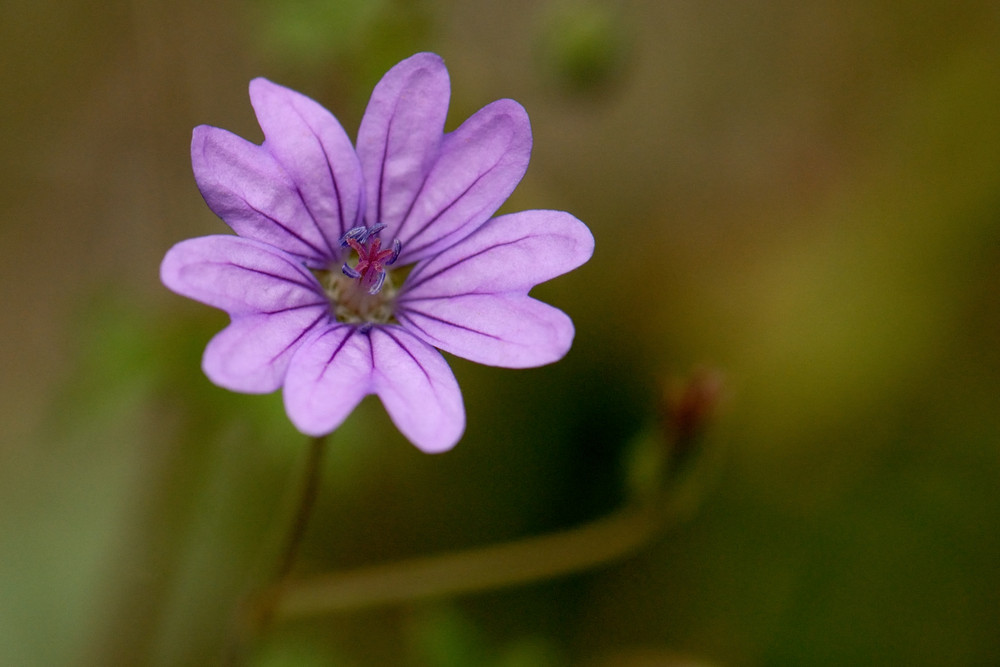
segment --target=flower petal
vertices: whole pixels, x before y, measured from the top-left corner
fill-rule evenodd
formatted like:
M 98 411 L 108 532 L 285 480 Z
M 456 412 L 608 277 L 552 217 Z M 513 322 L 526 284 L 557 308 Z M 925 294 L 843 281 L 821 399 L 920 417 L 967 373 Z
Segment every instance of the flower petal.
M 412 299 L 473 293 L 528 292 L 531 287 L 573 270 L 589 260 L 593 253 L 594 239 L 587 226 L 569 213 L 549 210 L 530 210 L 500 216 L 489 221 L 463 241 L 416 266 L 408 276 L 398 298 L 402 303 Z
M 530 124 L 525 110 L 516 101 L 504 99 L 491 103 L 472 116 L 456 130 L 445 137 L 439 155 L 410 210 L 398 228 L 386 230 L 386 238 L 398 237 L 402 243 L 401 262 L 410 263 L 431 255 L 465 237 L 495 213 L 515 188 L 525 173 L 530 159 L 531 143 Z
M 208 206 L 241 236 L 265 242 L 297 256 L 316 268 L 327 265 L 334 252 L 304 204 L 294 181 L 268 150 L 221 129 L 208 126 L 194 128 L 191 149 L 193 170 L 197 184 Z
M 369 338 L 352 325 L 333 325 L 316 333 L 302 345 L 293 358 L 286 377 L 283 392 L 285 407 L 290 419 L 299 430 L 307 435 L 318 436 L 330 433 L 340 425 L 365 395 L 372 393 L 372 360 Z
M 464 430 L 464 408 L 457 382 L 440 353 L 398 327 L 375 327 L 365 331 L 353 325 L 334 325 L 315 334 L 303 344 L 293 358 L 285 379 L 284 400 L 289 417 L 299 430 L 309 435 L 317 436 L 329 433 L 338 427 L 366 394 L 377 393 L 398 430 L 424 452 L 439 452 L 453 447 Z
M 321 287 L 312 274 L 291 256 L 262 242 L 231 236 L 209 236 L 182 241 L 169 250 L 161 265 L 161 280 L 169 288 L 177 293 L 226 311 L 235 318 L 243 315 L 263 313 L 268 314 L 315 307 L 328 308 L 328 302 Z
M 429 453 L 443 452 L 453 447 L 461 437 L 465 426 L 465 414 L 460 389 L 450 368 L 439 352 L 399 327 L 374 327 L 369 333 L 374 370 L 372 377 L 374 390 L 378 395 L 397 428 L 422 451 Z
M 357 150 L 364 176 L 367 206 L 366 217 L 369 226 L 379 223 L 387 224 L 390 228 L 384 236 L 391 239 L 391 232 L 407 214 L 435 159 L 442 137 L 451 88 L 442 58 L 433 53 L 419 53 L 393 66 L 375 87 L 358 131 Z
M 239 317 L 212 339 L 206 348 L 202 364 L 205 374 L 216 384 L 231 390 L 248 393 L 269 393 L 282 386 L 289 363 L 295 352 L 313 329 L 328 321 L 327 308 L 321 305 L 308 308 L 292 309 L 274 314 L 259 314 Z
M 571 347 L 574 331 L 572 320 L 560 310 L 527 296 L 507 295 L 464 295 L 433 302 L 421 302 L 396 315 L 399 322 L 424 341 L 449 353 L 481 364 L 512 368 L 526 368 L 544 365 L 561 359 Z
M 594 240 L 586 226 L 568 213 L 557 211 L 527 211 L 494 218 L 456 246 L 415 267 L 404 284 L 398 297 L 397 318 L 407 328 L 426 342 L 455 355 L 488 365 L 522 368 L 550 363 L 564 356 L 572 342 L 574 332 L 571 320 L 561 311 L 527 296 L 531 287 L 580 266 L 592 256 Z
M 250 97 L 259 123 L 265 135 L 264 149 L 268 150 L 284 168 L 294 183 L 305 207 L 325 241 L 335 249 L 345 231 L 361 224 L 363 209 L 363 190 L 360 164 L 351 141 L 336 118 L 322 106 L 310 98 L 259 77 L 250 83 Z

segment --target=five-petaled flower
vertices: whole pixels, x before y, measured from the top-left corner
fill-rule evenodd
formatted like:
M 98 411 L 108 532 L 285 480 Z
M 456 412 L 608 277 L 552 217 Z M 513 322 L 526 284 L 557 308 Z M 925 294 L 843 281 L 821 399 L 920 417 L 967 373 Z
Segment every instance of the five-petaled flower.
M 575 329 L 566 314 L 527 295 L 532 287 L 584 264 L 593 253 L 593 237 L 585 225 L 565 211 L 533 210 L 492 217 L 523 176 L 529 160 L 531 137 L 528 116 L 518 103 L 504 99 L 488 104 L 451 133 L 443 133 L 450 92 L 447 70 L 439 56 L 422 52 L 394 66 L 376 86 L 361 123 L 355 148 L 335 117 L 313 100 L 261 78 L 250 82 L 250 98 L 266 140 L 260 146 L 219 128 L 200 126 L 193 131 L 192 154 L 194 176 L 208 206 L 237 233 L 184 240 L 169 251 L 160 266 L 163 283 L 175 292 L 229 312 L 231 323 L 206 346 L 202 369 L 218 385 L 240 392 L 267 393 L 282 387 L 286 410 L 293 424 L 306 435 L 324 435 L 338 427 L 365 395 L 376 393 L 399 430 L 423 451 L 442 451 L 456 444 L 464 429 L 465 415 L 459 386 L 439 350 L 485 364 L 522 369 L 557 361 L 569 350 Z

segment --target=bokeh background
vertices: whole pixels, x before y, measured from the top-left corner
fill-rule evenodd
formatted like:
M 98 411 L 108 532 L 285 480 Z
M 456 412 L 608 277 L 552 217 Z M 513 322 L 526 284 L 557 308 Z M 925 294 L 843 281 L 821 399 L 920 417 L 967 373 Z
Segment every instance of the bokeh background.
M 453 79 L 449 128 L 499 96 L 518 99 L 531 115 L 535 140 L 531 168 L 505 209 L 564 208 L 591 225 L 598 247 L 590 264 L 534 292 L 569 313 L 578 327 L 575 347 L 561 364 L 521 372 L 452 361 L 469 411 L 467 435 L 452 453 L 425 457 L 395 432 L 377 401 L 368 398 L 333 438 L 298 572 L 318 572 L 497 542 L 578 525 L 628 503 L 629 453 L 637 440 L 656 438 L 665 385 L 704 367 L 725 377 L 724 397 L 690 464 L 701 481 L 695 509 L 626 559 L 585 573 L 503 590 L 280 622 L 250 658 L 255 665 L 554 666 L 569 665 L 1000 665 L 1000 6 L 993 0 L 870 1 L 508 0 L 502 3 L 441 0 L 134 0 L 127 2 L 5 0 L 0 6 L 0 341 L 0 665 L 199 665 L 216 663 L 235 603 L 266 573 L 287 515 L 306 445 L 283 416 L 279 396 L 235 396 L 211 385 L 199 371 L 201 349 L 226 316 L 167 292 L 157 281 L 160 258 L 179 239 L 224 231 L 193 186 L 188 154 L 191 127 L 205 122 L 260 140 L 245 85 L 261 74 L 321 100 L 353 136 L 371 88 L 388 66 L 419 50 L 443 54 Z

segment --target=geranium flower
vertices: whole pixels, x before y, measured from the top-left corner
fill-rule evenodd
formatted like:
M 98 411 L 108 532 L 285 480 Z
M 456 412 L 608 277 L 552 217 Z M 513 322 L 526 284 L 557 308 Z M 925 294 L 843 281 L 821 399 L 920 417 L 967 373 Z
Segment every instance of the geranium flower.
M 355 149 L 336 118 L 312 99 L 261 78 L 250 82 L 250 98 L 266 140 L 260 146 L 219 128 L 199 126 L 193 132 L 192 157 L 195 179 L 207 205 L 237 233 L 184 240 L 168 252 L 161 266 L 161 280 L 173 291 L 226 311 L 233 321 L 207 345 L 203 360 L 204 373 L 216 384 L 238 392 L 265 393 L 282 388 L 286 412 L 299 431 L 316 437 L 336 429 L 366 394 L 377 394 L 397 428 L 420 449 L 431 453 L 452 448 L 464 431 L 465 415 L 459 387 L 440 350 L 484 364 L 515 368 L 533 367 L 558 360 L 568 351 L 575 331 L 565 313 L 528 296 L 530 288 L 582 265 L 592 254 L 594 239 L 585 225 L 564 211 L 532 210 L 491 218 L 522 178 L 529 160 L 531 137 L 526 111 L 513 100 L 499 100 L 478 111 L 451 133 L 443 133 L 450 89 L 446 68 L 439 56 L 422 52 L 394 66 L 376 86 L 362 121 Z

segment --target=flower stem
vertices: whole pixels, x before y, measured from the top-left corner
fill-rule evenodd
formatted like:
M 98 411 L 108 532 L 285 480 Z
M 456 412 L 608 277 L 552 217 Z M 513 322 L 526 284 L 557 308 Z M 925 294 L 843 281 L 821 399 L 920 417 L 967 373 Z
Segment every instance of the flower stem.
M 267 630 L 281 601 L 286 580 L 291 572 L 309 521 L 318 492 L 322 459 L 326 442 L 326 436 L 311 438 L 304 468 L 304 473 L 294 514 L 276 565 L 264 590 L 241 607 L 237 625 L 230 639 L 226 652 L 227 664 L 234 665 L 241 664 L 247 647 L 252 640 Z
M 283 618 L 299 617 L 494 589 L 573 573 L 612 563 L 633 553 L 670 525 L 682 519 L 694 510 L 700 493 L 689 486 L 645 503 L 631 503 L 611 515 L 562 532 L 523 539 L 518 541 L 315 576 L 299 580 L 285 580 L 273 594 L 278 603 L 276 611 Z
M 296 512 L 287 536 L 282 554 L 272 575 L 272 582 L 280 582 L 287 578 L 292 568 L 304 535 L 317 496 L 320 478 L 321 464 L 326 442 L 325 436 L 311 438 L 305 469 L 305 477 L 303 481 Z

